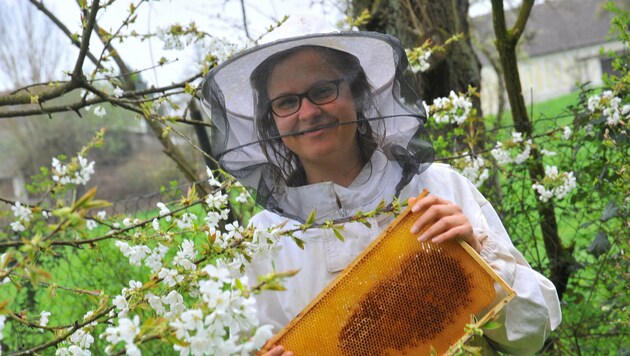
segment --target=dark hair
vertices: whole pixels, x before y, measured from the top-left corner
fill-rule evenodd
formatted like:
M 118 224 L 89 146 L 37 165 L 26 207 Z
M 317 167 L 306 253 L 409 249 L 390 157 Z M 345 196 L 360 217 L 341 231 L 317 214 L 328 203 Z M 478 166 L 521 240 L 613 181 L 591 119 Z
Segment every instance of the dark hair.
M 350 87 L 357 114 L 358 125 L 363 126 L 366 130 L 357 130 L 360 153 L 363 165 L 367 163 L 378 144 L 376 135 L 366 118 L 366 113 L 370 110 L 375 110 L 372 88 L 362 67 L 357 57 L 349 53 L 326 47 L 310 45 L 296 47 L 274 54 L 261 63 L 252 73 L 250 80 L 254 95 L 256 132 L 261 142 L 262 151 L 269 161 L 273 163 L 272 156 L 280 166 L 276 172 L 276 179 L 285 179 L 288 186 L 300 186 L 306 184 L 306 174 L 298 156 L 287 148 L 282 142 L 280 138 L 269 140 L 269 138 L 279 136 L 279 132 L 271 114 L 267 85 L 271 72 L 279 62 L 299 52 L 307 50 L 313 50 L 322 55 L 327 63 L 339 70 L 344 80 Z

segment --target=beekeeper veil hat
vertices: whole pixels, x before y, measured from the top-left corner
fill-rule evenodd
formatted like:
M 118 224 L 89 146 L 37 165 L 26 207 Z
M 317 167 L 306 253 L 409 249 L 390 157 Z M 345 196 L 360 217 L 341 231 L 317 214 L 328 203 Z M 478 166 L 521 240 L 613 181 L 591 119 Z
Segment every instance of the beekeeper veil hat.
M 223 168 L 245 186 L 251 189 L 257 203 L 269 210 L 278 212 L 278 202 L 290 181 L 285 159 L 274 150 L 283 147 L 273 120 L 262 121 L 269 117 L 269 98 L 261 97 L 261 88 L 256 88 L 254 83 L 270 57 L 277 57 L 279 53 L 301 47 L 323 47 L 351 55 L 352 62 L 360 64 L 359 74 L 363 72 L 369 83 L 371 105 L 362 105 L 361 112 L 356 114 L 359 134 L 366 131 L 361 125 L 369 125 L 368 130 L 378 144 L 377 149 L 383 151 L 390 160 L 397 161 L 403 168 L 403 176 L 398 186 L 398 192 L 415 175 L 427 168 L 434 159 L 434 151 L 425 134 L 426 113 L 419 99 L 404 78 L 408 63 L 404 50 L 397 38 L 381 33 L 357 31 L 340 32 L 322 19 L 311 16 L 296 16 L 290 18 L 263 38 L 262 43 L 235 56 L 211 70 L 206 76 L 202 90 L 202 102 L 211 119 L 210 138 L 211 154 Z M 355 68 L 337 68 L 345 76 L 358 72 Z

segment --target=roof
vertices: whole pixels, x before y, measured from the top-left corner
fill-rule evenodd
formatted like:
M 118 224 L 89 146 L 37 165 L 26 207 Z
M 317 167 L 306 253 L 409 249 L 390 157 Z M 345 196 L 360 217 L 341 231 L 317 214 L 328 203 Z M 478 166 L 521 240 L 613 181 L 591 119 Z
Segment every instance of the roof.
M 522 38 L 523 44 L 523 51 L 530 57 L 538 56 L 601 44 L 611 41 L 609 33 L 611 19 L 614 15 L 603 8 L 606 1 L 600 0 L 548 0 L 533 7 Z M 490 37 L 494 38 L 491 13 L 472 19 L 472 25 L 482 39 Z M 506 11 L 506 21 L 511 27 L 515 20 L 519 7 L 512 11 Z

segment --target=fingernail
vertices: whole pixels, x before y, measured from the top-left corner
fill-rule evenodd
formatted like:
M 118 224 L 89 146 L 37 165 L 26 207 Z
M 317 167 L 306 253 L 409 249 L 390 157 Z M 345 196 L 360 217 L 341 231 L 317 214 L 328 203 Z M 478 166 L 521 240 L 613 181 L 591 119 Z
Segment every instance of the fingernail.
M 417 234 L 419 230 L 416 226 L 412 226 L 411 230 L 410 231 L 411 234 Z

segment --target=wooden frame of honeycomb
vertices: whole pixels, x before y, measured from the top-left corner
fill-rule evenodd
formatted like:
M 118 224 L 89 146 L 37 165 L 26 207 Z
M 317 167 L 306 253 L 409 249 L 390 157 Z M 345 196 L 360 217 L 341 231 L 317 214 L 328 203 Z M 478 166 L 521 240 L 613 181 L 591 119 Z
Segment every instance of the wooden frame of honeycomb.
M 410 355 L 447 354 L 454 352 L 453 345 L 467 342 L 473 336 L 464 329 L 468 326 L 480 327 L 492 318 L 515 296 L 514 292 L 466 242 L 450 241 L 438 244 L 427 242 L 419 243 L 416 235 L 410 234 L 410 227 L 421 214 L 412 213 L 409 206 L 343 271 L 297 316 L 277 334 L 267 342 L 259 354 L 266 352 L 275 345 L 282 345 L 299 356 L 312 355 Z M 426 190 L 420 194 L 420 198 L 428 194 Z

